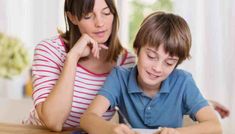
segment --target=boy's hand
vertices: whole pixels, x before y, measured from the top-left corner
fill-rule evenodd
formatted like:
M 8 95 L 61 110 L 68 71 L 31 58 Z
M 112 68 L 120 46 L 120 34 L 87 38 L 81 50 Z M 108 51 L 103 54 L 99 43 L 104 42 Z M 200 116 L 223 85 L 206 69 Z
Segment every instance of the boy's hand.
M 153 133 L 156 134 L 180 134 L 176 129 L 172 128 L 161 128 L 161 131 L 159 132 Z
M 111 131 L 112 131 L 111 134 L 137 134 L 139 133 L 132 131 L 134 130 L 130 130 L 132 129 L 127 126 L 128 125 L 122 124 L 117 124 L 119 125 L 115 125 L 115 127 L 113 127 Z

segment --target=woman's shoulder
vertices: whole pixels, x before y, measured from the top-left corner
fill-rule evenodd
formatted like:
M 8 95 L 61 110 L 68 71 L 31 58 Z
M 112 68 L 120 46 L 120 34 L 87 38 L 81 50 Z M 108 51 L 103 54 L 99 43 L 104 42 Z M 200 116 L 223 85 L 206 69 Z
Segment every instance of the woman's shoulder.
M 59 35 L 55 36 L 54 36 L 40 41 L 36 46 L 37 47 L 43 47 L 43 46 L 47 48 L 52 47 L 58 49 L 64 49 L 65 51 L 65 44 L 61 36 Z
M 117 62 L 117 66 L 122 66 L 126 68 L 133 67 L 136 63 L 136 55 L 132 52 L 126 49 L 119 55 Z
M 52 58 L 54 59 L 58 59 L 58 61 L 63 62 L 66 56 L 65 46 L 63 41 L 61 37 L 59 36 L 55 36 L 47 39 L 45 39 L 41 41 L 35 46 L 34 51 L 34 56 L 40 55 L 46 57 L 50 59 Z

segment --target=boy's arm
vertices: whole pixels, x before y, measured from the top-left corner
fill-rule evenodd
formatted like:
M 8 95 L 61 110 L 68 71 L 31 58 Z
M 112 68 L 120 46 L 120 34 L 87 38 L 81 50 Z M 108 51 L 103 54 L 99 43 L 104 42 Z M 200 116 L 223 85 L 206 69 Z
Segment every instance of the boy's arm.
M 90 134 L 134 134 L 134 132 L 132 132 L 132 130 L 125 125 L 121 124 L 115 124 L 111 122 L 107 121 L 102 118 L 103 113 L 105 113 L 109 107 L 110 105 L 110 103 L 108 99 L 101 95 L 97 95 L 87 110 L 83 115 L 81 119 L 80 124 L 81 128 Z
M 222 134 L 222 129 L 219 121 L 214 111 L 210 106 L 207 106 L 199 110 L 196 114 L 196 118 L 199 123 L 194 125 L 181 128 L 176 129 L 180 132 L 180 134 L 213 134 Z

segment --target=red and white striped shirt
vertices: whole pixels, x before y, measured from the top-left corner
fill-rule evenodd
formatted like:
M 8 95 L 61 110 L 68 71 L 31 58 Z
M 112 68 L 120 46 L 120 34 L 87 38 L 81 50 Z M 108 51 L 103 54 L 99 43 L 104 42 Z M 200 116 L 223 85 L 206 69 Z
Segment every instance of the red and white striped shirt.
M 33 94 L 34 106 L 40 103 L 45 101 L 48 96 L 53 88 L 53 87 L 58 79 L 64 65 L 66 54 L 65 49 L 65 45 L 59 35 L 51 39 L 45 40 L 38 44 L 35 49 L 34 58 L 32 68 L 33 84 L 34 90 Z M 105 81 L 108 74 L 96 74 L 90 71 L 78 64 L 77 66 L 75 82 L 74 83 L 74 89 L 72 107 L 69 115 L 63 126 L 66 127 L 76 127 L 80 125 L 80 118 L 96 95 L 99 90 Z M 127 68 L 133 66 L 135 63 L 135 59 L 136 59 L 134 55 L 128 52 L 124 53 L 126 54 L 118 56 L 117 66 L 122 66 Z M 30 112 L 29 118 L 22 122 L 25 124 L 42 125 L 39 119 L 35 109 Z M 114 110 L 109 110 L 102 116 L 107 120 L 111 119 L 114 113 Z

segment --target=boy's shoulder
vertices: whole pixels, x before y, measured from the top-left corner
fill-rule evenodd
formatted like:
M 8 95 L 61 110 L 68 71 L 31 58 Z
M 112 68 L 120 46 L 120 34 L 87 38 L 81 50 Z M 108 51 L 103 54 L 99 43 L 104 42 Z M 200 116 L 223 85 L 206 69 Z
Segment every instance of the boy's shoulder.
M 121 66 L 116 66 L 118 67 L 114 67 L 109 77 L 111 77 L 111 78 L 113 81 L 118 80 L 119 83 L 124 83 L 122 84 L 128 85 L 129 81 L 133 79 L 133 78 L 137 78 L 135 77 L 136 73 L 136 68 L 135 66 L 130 68 L 126 68 Z
M 135 72 L 135 67 L 126 68 L 126 67 L 121 66 L 117 66 L 113 68 L 111 74 L 112 76 L 117 77 L 119 78 L 117 79 L 126 79 L 126 81 L 134 70 Z
M 129 74 L 134 67 L 127 68 L 122 66 L 117 66 L 113 68 L 112 73 L 114 70 L 115 73 L 125 75 Z
M 178 75 L 187 76 L 191 76 L 191 73 L 185 70 L 181 69 L 176 69 L 172 72 Z
M 192 78 L 192 74 L 189 72 L 185 70 L 181 69 L 173 69 L 175 70 L 171 73 L 170 77 L 173 78 L 178 78 L 176 79 L 181 78 L 185 79 Z

